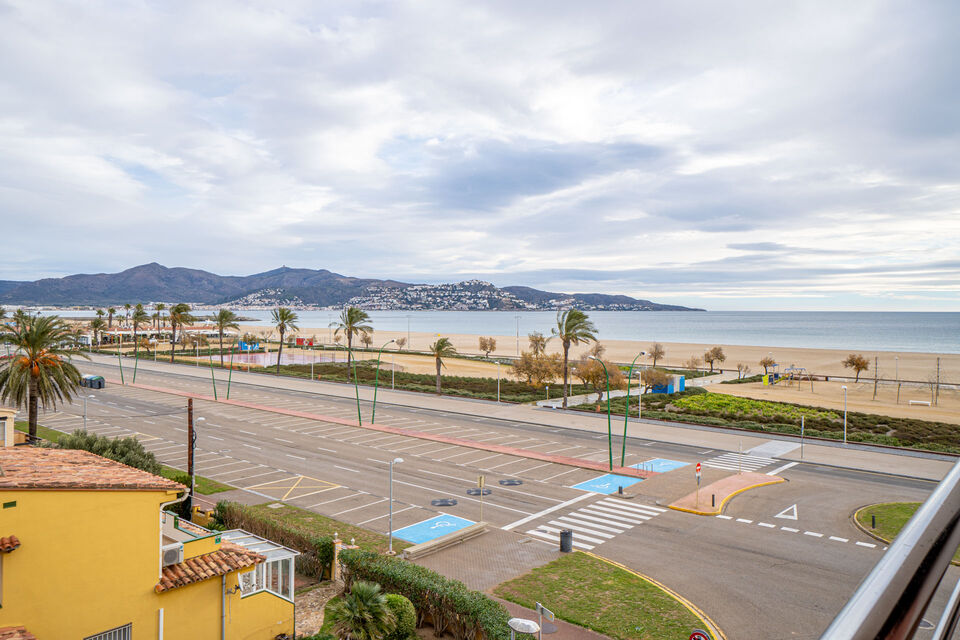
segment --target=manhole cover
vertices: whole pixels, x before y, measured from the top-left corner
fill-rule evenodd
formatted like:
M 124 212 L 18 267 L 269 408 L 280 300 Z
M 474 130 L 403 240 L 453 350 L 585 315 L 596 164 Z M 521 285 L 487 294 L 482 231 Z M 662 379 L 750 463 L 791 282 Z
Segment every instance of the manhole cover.
M 499 480 L 499 484 L 505 486 L 513 486 L 522 485 L 524 481 L 517 479 L 502 479 L 504 480 Z
M 477 488 L 471 488 L 466 491 L 467 495 L 482 495 L 488 495 L 491 493 L 491 489 L 485 488 L 481 489 Z
M 431 501 L 431 505 L 434 506 L 448 507 L 457 505 L 457 499 L 445 498 L 443 499 L 437 499 Z

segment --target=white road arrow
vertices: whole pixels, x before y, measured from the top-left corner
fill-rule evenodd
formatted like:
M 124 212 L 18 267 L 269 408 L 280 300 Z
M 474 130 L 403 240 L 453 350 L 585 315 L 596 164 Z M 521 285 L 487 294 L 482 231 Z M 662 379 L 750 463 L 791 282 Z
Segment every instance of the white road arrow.
M 794 504 L 781 512 L 775 516 L 777 518 L 788 519 L 797 521 L 798 517 L 797 505 Z

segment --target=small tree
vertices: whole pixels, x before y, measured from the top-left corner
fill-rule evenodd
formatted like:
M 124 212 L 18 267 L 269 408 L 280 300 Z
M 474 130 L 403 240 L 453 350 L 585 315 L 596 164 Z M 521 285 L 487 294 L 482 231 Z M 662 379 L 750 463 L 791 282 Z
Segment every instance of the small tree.
M 428 353 L 435 358 L 436 368 L 436 393 L 441 394 L 441 368 L 445 366 L 442 359 L 446 357 L 453 357 L 456 353 L 456 349 L 447 337 L 441 337 L 429 347 Z
M 646 393 L 653 388 L 665 386 L 669 384 L 671 380 L 671 375 L 660 369 L 649 368 L 641 372 L 641 380 L 642 392 Z
M 363 581 L 355 581 L 350 591 L 334 602 L 327 608 L 327 614 L 333 623 L 333 629 L 338 638 L 353 640 L 381 640 L 394 631 L 396 624 L 396 619 L 381 590 L 379 584 Z
M 849 354 L 842 362 L 843 368 L 851 368 L 856 372 L 855 382 L 859 382 L 859 376 L 863 371 L 867 371 L 869 368 L 869 362 L 862 354 Z
M 492 337 L 479 337 L 479 350 L 485 354 L 485 356 L 489 358 L 491 352 L 496 351 L 496 339 Z
M 399 594 L 388 593 L 386 596 L 387 604 L 394 616 L 396 621 L 396 625 L 394 631 L 386 636 L 385 640 L 416 640 L 416 609 L 410 600 L 404 596 Z
M 541 332 L 534 332 L 529 334 L 528 335 L 529 345 L 532 352 L 535 357 L 544 355 L 546 350 L 547 339 Z
M 695 356 L 691 356 L 683 365 L 686 369 L 695 371 L 698 370 L 702 363 L 699 357 Z
M 776 362 L 773 357 L 768 355 L 764 357 L 759 361 L 759 365 L 763 367 L 765 375 L 769 373 L 769 368 L 775 366 Z
M 666 353 L 664 348 L 661 343 L 655 343 L 650 346 L 650 350 L 647 355 L 652 359 L 652 367 L 656 367 L 658 360 L 664 357 Z
M 366 349 L 370 349 L 372 345 L 373 341 L 373 337 L 372 337 L 371 333 L 364 333 L 360 335 L 360 339 Z
M 548 356 L 542 355 L 538 356 L 525 350 L 520 357 L 512 363 L 511 373 L 519 380 L 523 380 L 537 388 L 541 388 L 545 385 L 553 383 L 559 375 L 562 365 L 559 353 Z
M 607 374 L 609 374 L 609 385 L 611 390 L 622 388 L 626 385 L 625 377 L 619 367 L 608 361 L 603 361 L 606 368 L 606 374 L 603 367 L 598 361 L 591 358 L 584 358 L 575 363 L 574 374 L 583 384 L 591 386 L 598 395 L 597 403 L 601 402 L 607 383 Z M 600 345 L 595 345 L 594 350 Z M 598 351 L 603 351 L 602 346 Z
M 726 357 L 721 347 L 720 346 L 716 346 L 705 352 L 703 360 L 710 365 L 710 373 L 713 373 L 714 364 L 715 360 L 721 363 L 725 361 Z
M 134 437 L 114 438 L 89 433 L 83 430 L 76 430 L 71 434 L 61 436 L 57 444 L 58 448 L 84 450 L 109 459 L 158 475 L 161 471 L 161 465 L 156 459 L 154 454 L 145 450 L 142 443 Z
M 743 363 L 738 363 L 737 366 L 738 375 L 738 379 L 742 379 L 744 377 L 748 374 L 750 370 L 749 366 Z

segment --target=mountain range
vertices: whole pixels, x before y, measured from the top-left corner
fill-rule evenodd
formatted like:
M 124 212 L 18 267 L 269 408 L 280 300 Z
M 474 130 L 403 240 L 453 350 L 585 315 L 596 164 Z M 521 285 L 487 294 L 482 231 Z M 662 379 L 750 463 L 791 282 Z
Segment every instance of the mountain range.
M 111 274 L 79 274 L 30 282 L 0 280 L 0 304 L 16 305 L 117 305 L 129 302 L 186 302 L 205 305 L 263 306 L 334 307 L 350 304 L 373 309 L 547 309 L 573 305 L 585 309 L 701 311 L 681 306 L 660 304 L 623 295 L 554 293 L 521 286 L 499 288 L 489 283 L 477 280 L 443 285 L 420 285 L 391 280 L 368 279 L 345 276 L 323 269 L 316 270 L 285 267 L 247 276 L 222 276 L 201 270 L 178 267 L 169 268 L 154 262 Z

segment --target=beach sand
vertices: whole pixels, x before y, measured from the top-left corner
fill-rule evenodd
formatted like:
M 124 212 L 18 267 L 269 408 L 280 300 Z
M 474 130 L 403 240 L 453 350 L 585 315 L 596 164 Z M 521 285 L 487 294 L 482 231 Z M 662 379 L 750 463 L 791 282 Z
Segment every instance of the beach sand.
M 811 374 L 831 376 L 853 376 L 852 370 L 843 368 L 841 362 L 850 353 L 860 353 L 870 361 L 870 370 L 861 374 L 861 381 L 874 377 L 874 357 L 878 358 L 880 379 L 924 382 L 936 376 L 938 356 L 940 360 L 940 382 L 960 384 L 960 354 L 943 354 L 883 351 L 879 352 L 809 348 L 794 348 L 730 345 L 721 345 L 727 357 L 725 362 L 716 364 L 726 370 L 736 370 L 737 362 L 750 366 L 750 374 L 763 373 L 763 368 L 758 364 L 761 358 L 770 355 L 780 364 L 781 370 L 790 366 L 805 367 Z M 716 345 L 710 344 L 662 342 L 667 355 L 657 364 L 669 367 L 680 367 L 692 356 L 702 357 L 705 351 Z M 599 340 L 606 348 L 605 357 L 616 362 L 630 363 L 639 351 L 649 351 L 652 341 L 604 340 Z M 445 334 L 461 354 L 478 355 L 478 334 Z M 470 375 L 496 375 L 496 365 L 480 363 L 467 363 L 461 360 L 448 373 Z M 498 347 L 491 356 L 513 357 L 517 355 L 517 336 L 494 336 Z M 405 349 L 424 350 L 439 336 L 435 333 L 411 332 Z M 318 343 L 333 344 L 330 329 L 324 328 L 301 328 L 297 335 L 305 337 L 315 336 Z M 373 335 L 373 345 L 377 348 L 388 340 L 408 336 L 406 331 L 377 331 Z M 421 366 L 417 357 L 417 366 L 406 370 L 421 373 L 435 372 L 430 362 Z M 571 348 L 570 359 L 575 359 L 586 353 L 590 344 Z M 245 326 L 241 329 L 261 336 L 270 333 L 262 327 Z M 547 343 L 549 352 L 561 352 L 561 345 L 556 338 Z M 520 350 L 529 350 L 527 336 L 521 334 L 519 344 Z M 652 361 L 642 356 L 637 362 L 647 365 Z M 383 351 L 385 355 L 393 349 L 391 345 Z

